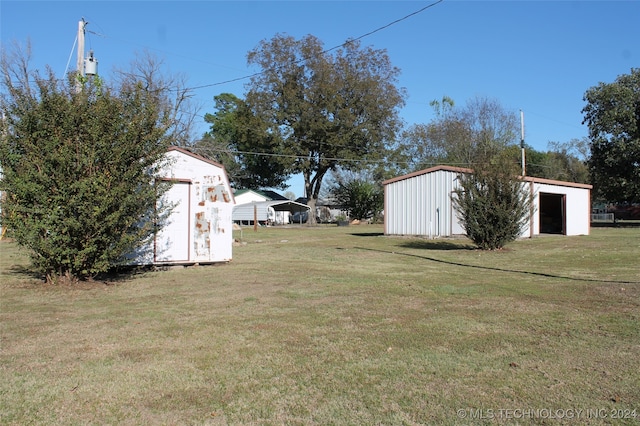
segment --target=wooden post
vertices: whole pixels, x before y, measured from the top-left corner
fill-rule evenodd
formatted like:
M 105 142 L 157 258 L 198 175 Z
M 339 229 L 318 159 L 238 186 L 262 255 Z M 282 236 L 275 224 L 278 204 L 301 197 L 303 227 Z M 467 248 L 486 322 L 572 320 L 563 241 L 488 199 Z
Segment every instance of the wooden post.
M 258 231 L 257 230 L 257 205 L 254 204 L 254 232 Z

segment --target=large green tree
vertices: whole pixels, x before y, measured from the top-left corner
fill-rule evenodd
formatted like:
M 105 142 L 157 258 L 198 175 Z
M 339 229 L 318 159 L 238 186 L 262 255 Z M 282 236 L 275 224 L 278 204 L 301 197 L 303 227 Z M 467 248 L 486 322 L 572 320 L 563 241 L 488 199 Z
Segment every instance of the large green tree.
M 216 159 L 224 165 L 234 186 L 238 188 L 260 188 L 265 187 L 284 188 L 289 175 L 290 158 L 286 156 L 271 155 L 280 151 L 282 141 L 278 136 L 268 131 L 267 124 L 252 113 L 245 101 L 229 93 L 224 93 L 214 97 L 216 111 L 212 114 L 205 114 L 205 121 L 211 125 L 210 130 L 195 145 L 195 149 L 200 153 Z
M 2 87 L 1 108 L 3 118 L 0 130 L 0 189 L 5 192 L 2 204 L 2 223 L 19 243 L 30 251 L 34 263 L 50 282 L 84 279 L 106 271 L 146 245 L 156 229 L 163 212 L 156 209 L 156 202 L 168 186 L 155 182 L 154 175 L 168 146 L 187 130 L 177 124 L 175 112 L 180 107 L 167 97 L 167 87 L 159 80 L 150 79 L 156 74 L 149 69 L 134 69 L 120 75 L 118 86 L 110 86 L 98 79 L 84 80 L 80 91 L 76 87 L 77 76 L 72 72 L 66 81 L 59 80 L 50 70 L 43 76 L 37 71 L 28 71 L 28 55 L 7 55 L 5 50 L 1 66 Z
M 588 163 L 596 198 L 605 201 L 617 203 L 640 203 L 640 68 L 634 68 L 630 74 L 619 75 L 613 83 L 601 83 L 587 90 L 584 96 L 587 105 L 583 108 L 584 120 L 588 127 L 591 144 L 591 156 Z
M 392 142 L 401 125 L 399 109 L 404 103 L 405 92 L 396 86 L 399 69 L 393 66 L 385 51 L 361 47 L 358 41 L 352 40 L 335 49 L 325 50 L 321 41 L 310 35 L 298 40 L 280 33 L 269 40 L 264 40 L 248 54 L 248 63 L 262 69 L 252 77 L 245 100 L 253 115 L 267 123 L 267 133 L 273 137 L 272 154 L 288 160 L 287 169 L 290 174 L 302 174 L 308 203 L 313 212 L 327 172 L 340 168 L 350 170 L 361 168 L 363 161 L 379 160 L 384 157 L 387 146 Z

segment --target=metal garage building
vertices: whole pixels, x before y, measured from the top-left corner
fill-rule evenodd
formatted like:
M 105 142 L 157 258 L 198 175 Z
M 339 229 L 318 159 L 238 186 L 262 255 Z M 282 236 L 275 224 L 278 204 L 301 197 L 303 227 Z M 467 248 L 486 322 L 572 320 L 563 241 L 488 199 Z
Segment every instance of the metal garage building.
M 452 204 L 451 196 L 458 185 L 458 176 L 463 173 L 473 173 L 470 169 L 446 166 L 437 166 L 384 181 L 384 217 L 385 235 L 417 235 L 432 238 L 465 234 Z M 534 210 L 529 222 L 521 237 L 530 237 L 544 233 L 571 235 L 588 235 L 590 230 L 591 196 L 590 198 L 591 185 L 528 177 L 523 177 L 523 185 L 527 185 L 534 196 Z

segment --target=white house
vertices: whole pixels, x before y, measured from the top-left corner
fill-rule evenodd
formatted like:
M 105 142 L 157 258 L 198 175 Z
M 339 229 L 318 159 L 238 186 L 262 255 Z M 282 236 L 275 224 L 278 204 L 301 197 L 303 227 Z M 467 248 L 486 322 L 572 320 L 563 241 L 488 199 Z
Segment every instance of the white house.
M 298 212 L 307 211 L 309 207 L 301 203 L 290 200 L 272 191 L 265 191 L 257 190 L 244 189 L 236 191 L 235 195 L 236 204 L 233 210 L 233 222 L 242 225 L 244 224 L 251 225 L 255 222 L 262 224 L 287 224 L 291 213 Z
M 138 254 L 132 262 L 136 264 L 188 264 L 226 262 L 232 260 L 232 210 L 235 202 L 226 171 L 222 165 L 181 148 L 171 147 L 165 155 L 166 165 L 157 179 L 172 180 L 173 186 L 158 203 L 171 206 L 172 210 L 163 227 L 154 240 L 151 247 L 147 247 L 143 254 Z
M 418 235 L 432 238 L 465 234 L 452 204 L 452 196 L 458 187 L 458 176 L 463 173 L 472 173 L 470 169 L 445 166 L 437 166 L 384 181 L 384 233 L 390 235 Z M 588 235 L 590 230 L 591 201 L 590 197 L 591 185 L 559 181 L 530 177 L 522 177 L 523 183 L 533 195 L 534 208 L 528 224 L 521 237 L 530 237 L 546 233 L 570 235 Z

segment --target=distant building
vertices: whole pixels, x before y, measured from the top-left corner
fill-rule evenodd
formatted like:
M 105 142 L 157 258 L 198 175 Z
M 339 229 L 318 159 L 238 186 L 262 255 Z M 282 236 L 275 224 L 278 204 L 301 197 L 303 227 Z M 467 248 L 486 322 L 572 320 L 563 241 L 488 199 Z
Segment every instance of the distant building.
M 236 201 L 236 205 L 233 209 L 233 222 L 239 225 L 252 225 L 256 222 L 261 225 L 279 225 L 288 224 L 293 214 L 310 210 L 305 204 L 290 200 L 274 191 L 264 190 L 241 189 L 236 191 L 234 195 Z
M 331 223 L 336 221 L 336 217 L 343 215 L 347 217 L 347 211 L 332 198 L 328 197 L 329 198 L 319 198 L 316 202 L 316 218 L 318 223 Z M 306 222 L 306 214 L 296 215 L 296 216 L 292 222 L 297 223 L 300 218 L 302 222 Z M 307 205 L 308 203 L 308 198 L 300 197 L 295 200 L 299 203 Z

